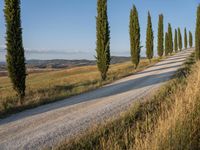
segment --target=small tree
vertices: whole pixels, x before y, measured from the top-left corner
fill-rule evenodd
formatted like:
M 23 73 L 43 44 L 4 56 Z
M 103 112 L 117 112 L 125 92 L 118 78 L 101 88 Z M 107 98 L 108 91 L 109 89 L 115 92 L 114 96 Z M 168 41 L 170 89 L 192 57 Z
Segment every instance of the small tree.
M 189 43 L 191 49 L 193 45 L 193 36 L 191 32 L 189 32 Z
M 184 32 L 184 46 L 186 50 L 188 45 L 187 35 L 187 31 L 185 27 Z
M 151 62 L 151 60 L 153 57 L 154 53 L 153 52 L 154 44 L 153 43 L 154 39 L 152 25 L 150 12 L 148 12 L 148 21 L 147 25 L 146 38 L 146 55 L 150 62 Z
M 158 42 L 157 46 L 158 56 L 161 57 L 163 56 L 164 46 L 163 47 L 164 35 L 164 30 L 163 19 L 163 15 L 161 14 L 159 15 L 158 30 L 158 39 L 157 37 Z
M 168 32 L 169 46 L 169 53 L 172 54 L 173 50 L 173 41 L 172 28 L 170 22 L 168 25 Z
M 177 30 L 175 28 L 175 32 L 174 43 L 174 48 L 175 52 L 178 52 L 178 41 L 177 34 Z
M 129 26 L 130 42 L 131 54 L 132 62 L 135 66 L 136 69 L 138 65 L 140 60 L 140 48 L 141 50 L 140 45 L 140 28 L 139 23 L 138 14 L 137 10 L 135 6 L 134 5 L 130 12 L 130 22 Z
M 182 48 L 182 36 L 180 28 L 178 28 L 178 39 L 179 49 L 181 52 Z
M 199 60 L 200 60 L 200 5 L 199 3 L 197 10 L 196 26 L 195 37 L 195 43 L 196 55 L 196 59 Z
M 110 33 L 108 20 L 107 11 L 107 0 L 98 0 L 97 3 L 97 12 L 98 14 L 96 18 L 96 34 L 97 38 L 96 47 L 97 56 L 96 57 L 98 70 L 100 71 L 102 80 L 105 80 L 107 76 L 107 72 L 109 68 L 110 62 Z
M 7 57 L 6 55 L 7 63 L 7 67 L 10 79 L 11 79 L 12 85 L 14 89 L 17 93 L 20 98 L 20 104 L 22 104 L 25 95 L 26 83 L 25 85 L 26 79 L 26 75 L 25 58 L 23 44 L 22 40 L 22 36 L 21 19 L 20 0 L 5 0 L 5 4 L 4 11 L 6 26 L 6 41 Z
M 165 56 L 168 56 L 169 52 L 169 39 L 167 31 L 165 34 Z
M 200 60 L 200 5 L 199 3 L 197 10 L 196 26 L 195 37 L 195 41 L 196 55 L 196 59 L 199 60 Z

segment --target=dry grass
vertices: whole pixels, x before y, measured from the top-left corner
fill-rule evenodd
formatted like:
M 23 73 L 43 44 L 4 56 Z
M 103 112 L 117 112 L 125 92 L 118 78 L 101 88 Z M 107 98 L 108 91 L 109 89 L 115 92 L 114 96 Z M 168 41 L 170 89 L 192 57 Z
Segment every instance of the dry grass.
M 158 120 L 158 122 L 155 126 L 153 130 L 151 129 L 144 137 L 138 139 L 137 143 L 135 144 L 133 148 L 139 150 L 150 150 L 148 149 L 157 150 L 163 150 L 161 149 L 170 150 L 195 150 L 200 149 L 200 91 L 200 61 L 193 67 L 193 71 L 192 75 L 188 77 L 187 82 L 186 88 L 178 87 L 176 93 L 171 96 L 174 101 L 172 107 L 169 109 L 164 107 L 161 115 Z M 140 133 L 139 138 L 143 135 Z
M 110 83 L 116 80 L 121 78 L 132 74 L 149 66 L 154 64 L 160 60 L 154 58 L 152 64 L 149 64 L 148 60 L 143 59 L 140 64 L 139 68 L 136 70 L 133 69 L 131 62 L 128 62 L 120 64 L 111 65 L 108 75 L 108 79 L 104 82 L 101 81 L 98 70 L 97 70 L 96 66 L 90 66 L 80 67 L 64 70 L 58 71 L 46 72 L 34 74 L 29 74 L 27 78 L 27 84 L 26 97 L 23 105 L 21 106 L 18 105 L 18 99 L 15 92 L 12 89 L 10 81 L 8 77 L 0 77 L 0 117 L 5 115 L 23 110 L 54 101 L 66 98 L 70 96 L 82 93 L 91 90 L 95 89 L 105 84 Z
M 67 150 L 116 150 L 134 149 L 139 150 L 187 150 L 191 149 L 192 150 L 200 149 L 200 95 L 199 91 L 200 87 L 200 62 L 193 66 L 191 71 L 191 65 L 194 63 L 193 56 L 186 62 L 185 67 L 177 71 L 176 78 L 171 81 L 164 87 L 152 98 L 145 102 L 139 103 L 135 103 L 131 109 L 116 120 L 111 121 L 105 124 L 89 130 L 83 135 L 62 143 L 56 148 L 62 150 L 68 149 Z

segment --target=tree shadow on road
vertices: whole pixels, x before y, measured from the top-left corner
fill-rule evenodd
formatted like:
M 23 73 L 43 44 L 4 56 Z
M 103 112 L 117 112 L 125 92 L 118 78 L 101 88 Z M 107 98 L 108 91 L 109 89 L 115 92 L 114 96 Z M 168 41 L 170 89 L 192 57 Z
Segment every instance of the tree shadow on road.
M 102 98 L 104 98 L 114 96 L 137 89 L 148 87 L 161 83 L 162 83 L 168 80 L 173 76 L 176 71 L 172 71 L 170 72 L 153 75 L 150 75 L 142 77 L 138 77 L 138 78 L 118 83 L 111 84 L 95 90 L 76 96 L 71 97 L 61 101 L 59 101 L 45 105 L 32 109 L 21 112 L 17 114 L 14 114 L 7 118 L 3 119 L 0 120 L 0 125 L 6 124 L 10 122 L 16 121 L 24 118 L 40 114 L 59 109 L 81 103 L 101 99 L 106 101 L 107 100 Z

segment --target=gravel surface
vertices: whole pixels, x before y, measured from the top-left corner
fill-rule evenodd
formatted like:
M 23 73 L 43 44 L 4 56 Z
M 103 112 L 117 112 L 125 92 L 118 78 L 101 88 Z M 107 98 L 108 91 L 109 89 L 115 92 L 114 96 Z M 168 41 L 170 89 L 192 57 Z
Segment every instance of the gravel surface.
M 185 60 L 195 49 L 187 49 L 172 56 L 167 59 L 160 62 L 149 68 L 134 75 L 122 79 L 93 91 L 89 92 L 60 101 L 42 106 L 22 112 L 0 120 L 0 150 L 9 149 L 15 150 L 42 149 L 54 145 L 65 139 L 81 133 L 88 129 L 93 124 L 102 122 L 109 118 L 113 117 L 114 115 L 118 114 L 128 106 L 130 106 L 133 101 L 149 95 L 156 90 L 162 85 L 168 81 L 181 66 Z

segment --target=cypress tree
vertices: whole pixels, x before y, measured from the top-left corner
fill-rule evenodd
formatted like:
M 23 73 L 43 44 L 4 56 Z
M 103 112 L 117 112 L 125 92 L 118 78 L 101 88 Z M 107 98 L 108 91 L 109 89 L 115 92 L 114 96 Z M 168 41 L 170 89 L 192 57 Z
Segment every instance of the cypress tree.
M 184 32 L 184 44 L 186 50 L 188 45 L 187 35 L 187 31 L 185 27 Z
M 147 25 L 146 38 L 146 55 L 150 62 L 151 62 L 151 58 L 152 60 L 154 53 L 153 55 L 153 50 L 154 46 L 153 43 L 154 39 L 152 25 L 150 12 L 148 12 L 148 21 Z
M 191 49 L 193 45 L 193 37 L 191 32 L 189 32 L 189 43 Z
M 178 39 L 179 49 L 181 52 L 182 48 L 182 36 L 180 28 L 178 28 Z
M 164 30 L 163 19 L 163 15 L 161 14 L 159 15 L 158 30 L 158 39 L 157 37 L 158 43 L 157 41 L 158 45 L 157 46 L 158 56 L 161 57 L 163 56 L 164 46 L 163 47 L 164 35 Z
M 168 25 L 168 34 L 169 46 L 168 44 L 169 48 L 169 53 L 172 54 L 173 50 L 173 41 L 172 28 L 170 22 Z
M 7 67 L 9 75 L 10 78 L 14 89 L 17 93 L 17 94 L 20 98 L 20 103 L 22 103 L 25 95 L 25 90 L 26 86 L 25 83 L 26 79 L 26 75 L 25 58 L 23 44 L 22 37 L 21 18 L 20 20 L 21 15 L 20 4 L 20 0 L 5 0 L 4 15 L 5 15 L 6 27 L 6 43 L 7 57 L 6 55 L 7 63 Z
M 102 80 L 105 80 L 107 76 L 108 68 L 109 70 L 110 60 L 110 33 L 108 20 L 107 11 L 107 0 L 98 0 L 97 3 L 97 14 L 98 12 L 96 19 L 96 34 L 97 38 L 96 45 L 96 51 L 97 55 L 96 57 L 98 70 L 100 71 L 101 76 Z
M 199 3 L 197 10 L 196 26 L 195 37 L 195 45 L 196 51 L 195 49 L 196 53 L 196 59 L 199 60 L 200 60 L 200 5 Z
M 169 39 L 167 31 L 165 34 L 165 56 L 168 56 L 169 52 Z
M 135 66 L 136 69 L 138 65 L 140 60 L 140 48 L 141 50 L 140 45 L 140 28 L 139 23 L 138 14 L 137 10 L 135 6 L 134 5 L 130 12 L 130 21 L 129 28 L 130 40 L 131 56 L 132 62 Z
M 174 48 L 175 52 L 178 52 L 178 43 L 177 30 L 175 28 L 175 32 L 174 43 Z

